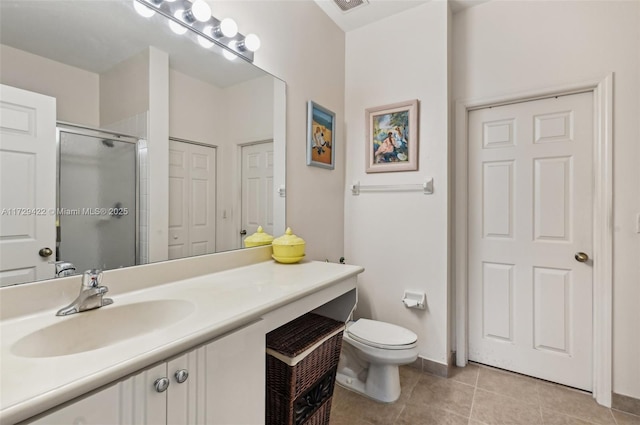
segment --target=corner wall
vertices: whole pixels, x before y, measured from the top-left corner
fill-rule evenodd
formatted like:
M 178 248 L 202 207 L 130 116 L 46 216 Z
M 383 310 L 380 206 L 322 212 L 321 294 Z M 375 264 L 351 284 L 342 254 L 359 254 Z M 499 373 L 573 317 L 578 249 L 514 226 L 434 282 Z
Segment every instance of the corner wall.
M 393 184 L 421 184 L 427 176 L 434 177 L 434 194 L 425 196 L 422 192 L 405 192 L 363 193 L 355 197 L 349 190 L 345 195 L 345 255 L 348 262 L 366 267 L 365 272 L 359 276 L 359 296 L 357 316 L 387 321 L 407 328 L 418 334 L 419 356 L 446 365 L 449 350 L 448 319 L 448 119 L 448 4 L 444 1 L 433 1 L 347 33 L 345 111 L 347 148 L 346 175 L 347 184 L 357 181 L 364 185 Z M 365 174 L 365 108 L 410 100 L 419 99 L 419 171 Z M 405 308 L 401 301 L 404 289 L 426 292 L 428 306 L 426 311 Z
M 640 235 L 636 233 L 636 222 L 640 207 L 640 128 L 638 124 L 640 113 L 640 1 L 520 1 L 516 2 L 493 1 L 454 14 L 454 99 L 477 99 L 550 88 L 573 83 L 603 78 L 607 73 L 614 72 L 614 265 L 613 392 L 640 399 L 640 333 L 637 328 L 640 321 Z

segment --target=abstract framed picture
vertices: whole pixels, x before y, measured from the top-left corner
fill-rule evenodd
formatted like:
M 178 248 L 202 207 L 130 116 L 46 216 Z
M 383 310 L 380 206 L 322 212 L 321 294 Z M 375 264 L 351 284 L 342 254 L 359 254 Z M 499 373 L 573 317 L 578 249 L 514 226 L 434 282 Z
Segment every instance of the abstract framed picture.
M 365 126 L 367 130 L 366 141 L 366 173 L 382 172 L 413 171 L 418 169 L 418 99 L 366 109 L 365 120 Z
M 307 165 L 315 166 L 328 169 L 334 169 L 335 163 L 335 113 L 323 107 L 312 101 L 308 101 L 307 111 L 308 115 L 307 120 Z

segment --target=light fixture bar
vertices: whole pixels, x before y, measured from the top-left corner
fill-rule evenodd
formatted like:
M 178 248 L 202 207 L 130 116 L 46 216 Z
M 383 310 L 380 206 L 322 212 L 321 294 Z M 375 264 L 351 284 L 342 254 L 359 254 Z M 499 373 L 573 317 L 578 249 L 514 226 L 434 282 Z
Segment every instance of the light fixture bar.
M 189 0 L 166 1 L 148 0 L 133 0 L 153 10 L 167 19 L 190 30 L 197 35 L 213 43 L 219 47 L 232 53 L 252 63 L 254 58 L 254 52 L 247 49 L 243 49 L 238 46 L 244 46 L 245 38 L 244 34 L 238 33 L 232 37 L 227 37 L 219 33 L 213 34 L 205 32 L 205 28 L 209 27 L 216 28 L 220 27 L 221 21 L 212 16 L 209 20 L 203 22 L 195 20 L 191 23 L 174 16 L 178 10 L 189 10 L 192 4 Z

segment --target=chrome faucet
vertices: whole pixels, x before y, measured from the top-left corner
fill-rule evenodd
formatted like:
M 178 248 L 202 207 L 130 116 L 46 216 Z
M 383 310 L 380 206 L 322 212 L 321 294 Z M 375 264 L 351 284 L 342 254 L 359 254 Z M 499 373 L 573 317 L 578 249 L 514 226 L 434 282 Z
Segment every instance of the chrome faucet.
M 112 299 L 103 297 L 108 291 L 108 287 L 104 286 L 100 286 L 102 279 L 102 270 L 92 269 L 84 272 L 82 279 L 82 285 L 78 297 L 69 305 L 59 310 L 56 314 L 58 316 L 64 316 L 105 306 L 113 303 Z

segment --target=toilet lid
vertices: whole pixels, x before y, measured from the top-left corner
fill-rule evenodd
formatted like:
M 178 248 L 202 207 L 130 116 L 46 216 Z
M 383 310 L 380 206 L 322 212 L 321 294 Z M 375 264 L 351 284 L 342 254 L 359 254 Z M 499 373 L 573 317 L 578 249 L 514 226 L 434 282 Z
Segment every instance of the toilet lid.
M 347 328 L 347 333 L 353 338 L 367 344 L 374 346 L 386 346 L 391 347 L 404 346 L 414 344 L 417 340 L 417 335 L 409 330 L 399 326 L 384 322 L 366 319 L 359 319 Z

